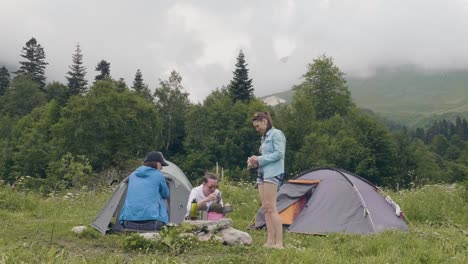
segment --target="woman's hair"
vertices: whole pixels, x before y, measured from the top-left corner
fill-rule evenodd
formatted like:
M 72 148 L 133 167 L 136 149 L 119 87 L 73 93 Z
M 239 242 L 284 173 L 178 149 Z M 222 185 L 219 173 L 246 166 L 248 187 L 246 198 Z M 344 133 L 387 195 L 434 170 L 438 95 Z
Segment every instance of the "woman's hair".
M 253 114 L 252 121 L 256 121 L 264 119 L 267 120 L 267 129 L 266 131 L 270 130 L 273 126 L 273 122 L 271 117 L 269 113 L 267 112 L 257 112 Z

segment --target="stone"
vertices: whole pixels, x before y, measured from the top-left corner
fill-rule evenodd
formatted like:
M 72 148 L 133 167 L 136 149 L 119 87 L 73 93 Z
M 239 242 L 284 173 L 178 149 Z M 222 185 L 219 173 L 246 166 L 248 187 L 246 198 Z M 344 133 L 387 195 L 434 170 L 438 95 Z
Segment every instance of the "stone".
M 227 218 L 223 218 L 225 219 L 222 219 L 218 221 L 217 222 L 218 228 L 221 229 L 225 229 L 230 227 L 234 224 L 233 223 L 232 219 Z
M 207 240 L 214 239 L 212 240 L 222 242 L 223 238 L 220 236 L 214 234 L 208 233 L 199 233 L 197 236 L 198 240 L 201 241 L 209 241 Z
M 220 232 L 222 235 L 223 240 L 223 244 L 228 245 L 233 245 L 237 244 L 246 245 L 251 245 L 252 243 L 252 237 L 247 233 L 230 227 L 226 229 L 222 229 Z
M 150 232 L 146 233 L 139 233 L 140 236 L 148 240 L 159 241 L 161 238 L 160 234 L 156 232 Z
M 199 233 L 197 237 L 198 237 L 198 240 L 203 241 L 208 241 L 211 237 L 212 235 L 209 233 Z
M 220 229 L 224 229 L 229 227 L 232 226 L 233 222 L 231 219 L 225 218 L 217 221 L 201 220 L 192 220 L 184 221 L 184 223 L 189 224 L 195 227 L 195 231 L 200 232 L 200 231 L 209 232 L 213 232 Z
M 82 233 L 86 230 L 87 230 L 87 227 L 85 226 L 76 226 L 72 228 L 71 231 L 77 234 L 81 234 Z
M 244 245 L 252 245 L 252 237 L 248 233 L 240 231 L 231 227 L 233 223 L 232 219 L 224 218 L 223 219 L 216 221 L 195 220 L 193 221 L 189 220 L 184 222 L 183 224 L 187 224 L 193 226 L 193 231 L 196 235 L 199 241 L 207 241 L 211 239 L 217 241 L 221 242 L 225 245 L 233 245 L 237 244 Z M 183 236 L 188 236 L 189 233 L 184 233 Z

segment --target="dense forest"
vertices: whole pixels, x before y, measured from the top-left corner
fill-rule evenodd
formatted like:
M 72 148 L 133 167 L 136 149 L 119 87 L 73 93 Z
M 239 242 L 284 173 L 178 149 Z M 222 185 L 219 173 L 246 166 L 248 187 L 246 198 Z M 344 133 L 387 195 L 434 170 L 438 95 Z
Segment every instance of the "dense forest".
M 287 138 L 286 169 L 287 177 L 291 178 L 303 171 L 318 167 L 338 167 L 355 173 L 379 185 L 394 188 L 410 188 L 432 183 L 448 183 L 466 180 L 468 173 L 468 125 L 466 119 L 460 117 L 454 122 L 447 120 L 436 121 L 428 128 L 392 130 L 372 114 L 358 107 L 353 101 L 343 73 L 334 63 L 332 58 L 324 55 L 313 60 L 307 67 L 300 84 L 294 87 L 295 94 L 290 104 L 270 107 L 254 96 L 254 87 L 245 55 L 241 50 L 233 69 L 233 78 L 223 87 L 214 89 L 202 103 L 193 104 L 182 84 L 182 76 L 174 70 L 167 79 L 161 79 L 157 87 L 151 88 L 144 82 L 143 73 L 137 68 L 131 87 L 121 78 L 111 76 L 111 63 L 104 59 L 96 64 L 94 83 L 88 83 L 86 76 L 89 70 L 83 66 L 84 54 L 77 44 L 66 77 L 67 83 L 54 82 L 48 83 L 45 74 L 47 63 L 45 49 L 32 37 L 22 49 L 19 69 L 13 73 L 0 64 L 0 179 L 11 185 L 40 189 L 45 193 L 71 187 L 90 186 L 108 181 L 115 175 L 134 169 L 148 151 L 157 149 L 182 168 L 191 181 L 195 182 L 208 170 L 216 170 L 217 163 L 231 180 L 252 180 L 256 173 L 246 169 L 246 157 L 257 153 L 261 138 L 252 127 L 251 116 L 255 111 L 268 111 L 272 114 L 275 126 L 283 131 Z

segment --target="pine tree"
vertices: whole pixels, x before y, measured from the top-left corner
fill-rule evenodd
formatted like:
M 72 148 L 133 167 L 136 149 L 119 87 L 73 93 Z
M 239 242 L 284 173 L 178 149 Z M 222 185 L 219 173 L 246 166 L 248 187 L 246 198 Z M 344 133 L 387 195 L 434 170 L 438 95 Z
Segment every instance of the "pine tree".
M 136 72 L 133 84 L 133 87 L 132 87 L 138 94 L 142 94 L 143 91 L 145 87 L 143 80 L 142 74 L 140 70 L 141 69 L 137 69 L 137 72 Z
M 101 73 L 95 77 L 95 81 L 103 80 L 107 78 L 110 78 L 110 63 L 105 60 L 101 60 L 97 65 L 95 68 L 95 71 L 99 71 Z
M 126 83 L 124 79 L 125 78 L 119 78 L 118 82 L 117 80 L 116 83 L 116 88 L 118 92 L 123 92 L 124 90 L 128 90 L 127 84 Z
M 46 79 L 45 74 L 45 67 L 48 63 L 45 60 L 45 54 L 44 50 L 35 38 L 31 38 L 26 44 L 26 46 L 22 48 L 22 53 L 20 56 L 26 59 L 25 61 L 20 61 L 21 67 L 15 74 L 25 74 L 30 75 L 32 79 L 40 85 L 41 91 L 44 88 Z
M 463 137 L 462 139 L 466 141 L 468 141 L 468 123 L 466 119 L 464 117 L 462 122 L 463 130 Z
M 147 84 L 145 84 L 143 79 L 141 71 L 138 69 L 135 75 L 135 77 L 133 83 L 133 87 L 132 87 L 136 94 L 137 94 L 141 96 L 146 100 L 149 102 L 153 102 L 154 100 L 153 96 L 151 93 L 150 89 L 149 89 Z
M 252 83 L 252 79 L 249 79 L 248 74 L 247 64 L 245 60 L 245 55 L 241 49 L 237 58 L 236 68 L 234 72 L 233 71 L 234 76 L 230 83 L 228 89 L 230 96 L 234 102 L 241 101 L 247 102 L 251 100 L 253 96 L 253 91 L 254 89 Z
M 456 132 L 454 133 L 459 136 L 461 138 L 463 138 L 463 127 L 462 120 L 459 115 L 458 117 L 457 115 L 455 125 Z
M 0 96 L 2 96 L 4 94 L 10 83 L 10 75 L 8 71 L 5 66 L 4 66 L 0 68 Z
M 75 52 L 72 56 L 73 65 L 69 66 L 70 71 L 66 73 L 70 76 L 66 76 L 68 81 L 68 85 L 67 85 L 69 89 L 70 95 L 84 95 L 86 91 L 87 80 L 85 79 L 86 71 L 85 67 L 83 65 L 83 56 L 81 52 L 80 46 L 81 45 L 77 44 Z

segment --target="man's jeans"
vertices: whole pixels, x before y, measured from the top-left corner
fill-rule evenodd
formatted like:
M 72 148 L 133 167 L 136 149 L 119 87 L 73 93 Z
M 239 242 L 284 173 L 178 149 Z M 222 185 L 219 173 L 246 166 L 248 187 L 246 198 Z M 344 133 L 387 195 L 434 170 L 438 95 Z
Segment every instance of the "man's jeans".
M 148 220 L 146 221 L 123 221 L 123 226 L 125 229 L 138 230 L 147 230 L 145 231 L 159 230 L 166 224 L 162 222 L 157 220 Z

